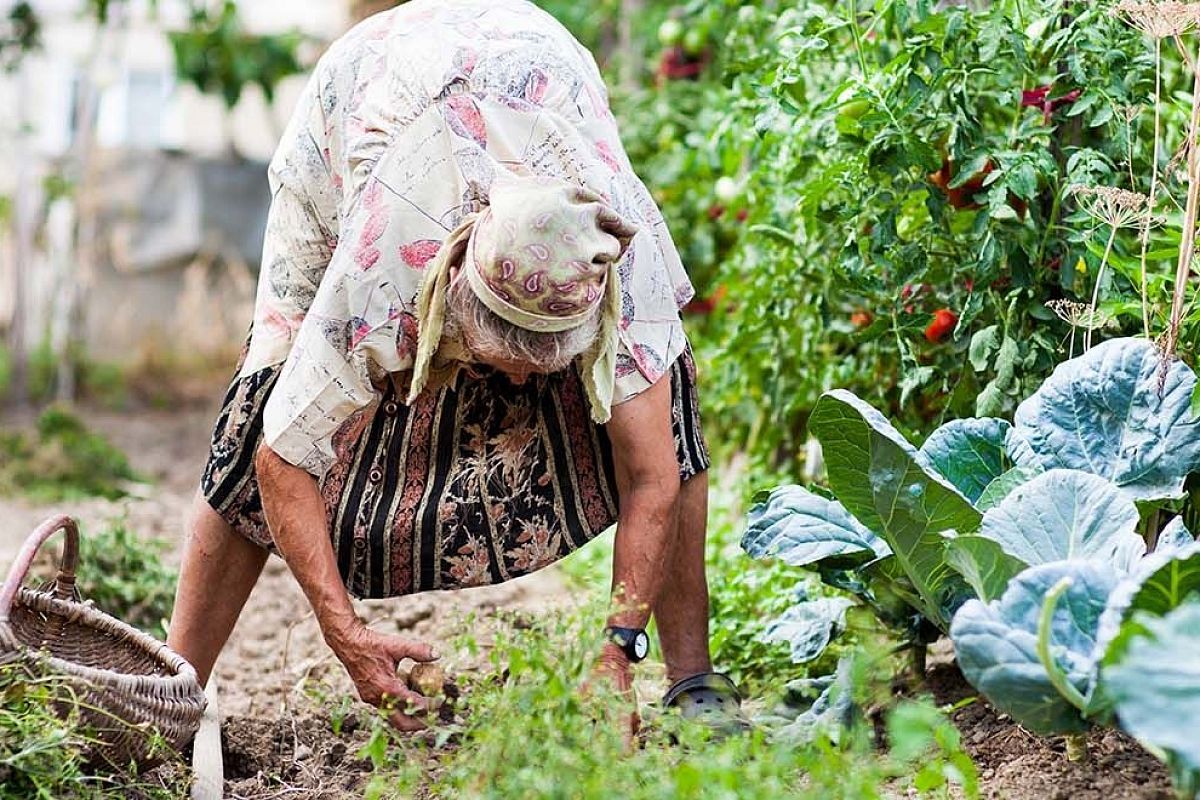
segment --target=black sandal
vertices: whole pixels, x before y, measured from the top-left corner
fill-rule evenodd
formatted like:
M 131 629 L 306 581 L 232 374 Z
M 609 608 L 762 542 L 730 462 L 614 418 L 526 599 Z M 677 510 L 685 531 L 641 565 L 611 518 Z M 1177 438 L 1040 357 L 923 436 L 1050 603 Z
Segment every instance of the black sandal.
M 748 732 L 752 725 L 742 712 L 741 705 L 742 697 L 737 687 L 729 677 L 720 673 L 711 672 L 698 674 L 678 681 L 670 687 L 664 696 L 662 704 L 665 709 L 677 709 L 683 719 L 694 721 L 707 726 L 720 735 L 727 735 Z

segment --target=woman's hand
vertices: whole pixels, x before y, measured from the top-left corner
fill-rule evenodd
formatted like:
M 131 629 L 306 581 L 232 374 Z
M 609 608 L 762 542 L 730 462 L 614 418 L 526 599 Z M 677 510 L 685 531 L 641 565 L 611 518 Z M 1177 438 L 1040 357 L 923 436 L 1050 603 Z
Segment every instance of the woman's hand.
M 359 694 L 361 700 L 376 707 L 386 708 L 395 704 L 388 718 L 392 725 L 402 731 L 421 731 L 427 726 L 418 717 L 428 709 L 426 698 L 408 688 L 397 674 L 397 666 L 405 657 L 421 663 L 436 660 L 437 656 L 428 644 L 374 631 L 360 624 L 349 633 L 330 642 L 335 654 L 345 667 Z
M 311 604 L 326 641 L 347 670 L 363 701 L 380 707 L 391 701 L 400 705 L 391 715 L 392 724 L 402 731 L 421 730 L 426 726 L 413 715 L 404 712 L 410 704 L 424 711 L 425 701 L 406 687 L 396 674 L 396 665 L 405 657 L 420 661 L 435 660 L 430 646 L 369 630 L 356 616 L 338 570 L 328 532 L 325 504 L 314 476 L 282 459 L 264 443 L 256 453 L 256 472 L 265 513 L 273 539 Z
M 631 749 L 635 737 L 640 727 L 640 718 L 637 711 L 637 703 L 633 685 L 633 668 L 628 658 L 622 650 L 609 641 L 603 647 L 593 667 L 590 678 L 584 682 L 581 691 L 586 696 L 590 694 L 593 686 L 600 683 L 605 683 L 612 687 L 628 705 L 630 710 L 627 716 L 619 712 L 615 717 L 610 714 L 609 719 L 620 728 L 626 749 Z

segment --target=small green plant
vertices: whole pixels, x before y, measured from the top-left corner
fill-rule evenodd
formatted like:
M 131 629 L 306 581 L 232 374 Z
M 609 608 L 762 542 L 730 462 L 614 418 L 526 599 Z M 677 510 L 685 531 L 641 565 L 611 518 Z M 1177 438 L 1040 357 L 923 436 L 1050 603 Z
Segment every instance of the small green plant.
M 81 568 L 77 583 L 82 596 L 94 602 L 98 608 L 140 629 L 159 635 L 164 635 L 173 605 L 178 570 L 163 564 L 162 557 L 171 547 L 166 540 L 140 537 L 128 529 L 125 524 L 116 523 L 94 536 L 81 536 Z
M 976 768 L 961 746 L 961 735 L 943 711 L 924 699 L 902 703 L 892 710 L 887 719 L 889 754 L 897 763 L 909 765 L 916 769 L 911 778 L 911 786 L 919 792 L 945 792 L 944 796 L 953 796 L 948 792 L 951 786 L 958 786 L 966 798 L 978 798 L 979 786 Z
M 0 665 L 0 800 L 56 800 L 61 797 L 76 800 L 180 800 L 187 796 L 187 778 L 181 770 L 159 770 L 152 779 L 123 772 L 92 773 L 86 766 L 84 753 L 92 737 L 81 725 L 73 696 L 63 683 L 51 676 L 33 674 L 23 664 Z
M 75 497 L 100 496 L 115 499 L 125 495 L 125 484 L 138 478 L 125 455 L 101 436 L 89 430 L 79 418 L 63 408 L 52 407 L 41 414 L 32 432 L 0 432 L 0 493 L 19 493 L 41 502 L 54 502 Z

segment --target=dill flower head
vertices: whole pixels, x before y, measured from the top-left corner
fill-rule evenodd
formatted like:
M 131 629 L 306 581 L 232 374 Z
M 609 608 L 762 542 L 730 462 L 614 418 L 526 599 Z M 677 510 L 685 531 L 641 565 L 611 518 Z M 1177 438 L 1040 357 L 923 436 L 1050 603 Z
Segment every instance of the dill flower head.
M 1178 36 L 1191 30 L 1200 23 L 1200 8 L 1199 4 L 1172 0 L 1121 0 L 1114 8 L 1114 13 L 1124 21 L 1151 38 L 1159 39 Z
M 1045 305 L 1061 319 L 1075 328 L 1080 328 L 1086 330 L 1096 330 L 1104 327 L 1113 321 L 1114 317 L 1108 313 L 1090 308 L 1088 304 L 1062 299 L 1048 301 Z
M 1162 219 L 1152 213 L 1149 198 L 1144 194 L 1115 187 L 1099 187 L 1076 185 L 1071 188 L 1071 192 L 1086 213 L 1099 222 L 1118 228 L 1148 224 L 1153 225 L 1160 223 Z

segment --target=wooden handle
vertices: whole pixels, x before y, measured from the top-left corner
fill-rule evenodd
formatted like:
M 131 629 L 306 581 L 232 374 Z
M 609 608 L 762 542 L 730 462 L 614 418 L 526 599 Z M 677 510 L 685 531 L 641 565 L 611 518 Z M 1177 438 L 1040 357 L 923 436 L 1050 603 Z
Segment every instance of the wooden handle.
M 60 530 L 65 531 L 66 537 L 60 569 L 54 587 L 55 595 L 61 599 L 68 599 L 74 591 L 75 573 L 78 562 L 79 546 L 78 528 L 75 520 L 63 513 L 48 519 L 36 528 L 26 540 L 11 568 L 0 592 L 0 622 L 8 622 L 14 600 L 41 545 L 51 536 Z

